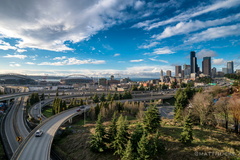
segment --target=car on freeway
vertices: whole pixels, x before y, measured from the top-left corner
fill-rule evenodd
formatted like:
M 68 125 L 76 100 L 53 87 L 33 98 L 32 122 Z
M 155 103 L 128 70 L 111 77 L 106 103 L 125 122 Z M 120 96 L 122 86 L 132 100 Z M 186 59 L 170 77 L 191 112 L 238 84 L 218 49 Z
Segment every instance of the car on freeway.
M 40 137 L 43 133 L 43 131 L 41 130 L 37 130 L 35 133 L 35 137 Z
M 75 111 L 80 112 L 82 110 L 79 108 Z
M 84 106 L 80 106 L 80 109 L 84 109 L 86 107 Z

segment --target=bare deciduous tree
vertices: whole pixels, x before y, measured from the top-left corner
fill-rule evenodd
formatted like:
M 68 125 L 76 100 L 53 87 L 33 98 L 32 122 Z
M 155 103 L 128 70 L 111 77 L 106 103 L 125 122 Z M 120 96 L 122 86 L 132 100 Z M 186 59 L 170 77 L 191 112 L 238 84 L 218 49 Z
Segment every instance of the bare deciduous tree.
M 216 113 L 220 113 L 224 118 L 225 122 L 225 126 L 226 130 L 228 129 L 229 113 L 229 108 L 228 104 L 229 100 L 229 97 L 221 97 L 216 103 L 214 106 L 215 108 Z
M 235 130 L 235 133 L 238 133 L 238 126 L 240 119 L 240 100 L 238 96 L 236 96 L 232 97 L 229 101 L 229 110 L 233 117 Z
M 212 94 L 206 93 L 196 93 L 193 98 L 190 102 L 190 103 L 192 106 L 192 113 L 197 117 L 199 117 L 201 127 L 202 126 L 208 125 L 212 125 L 214 126 L 216 125 L 216 121 L 214 116 L 213 113 L 213 98 Z

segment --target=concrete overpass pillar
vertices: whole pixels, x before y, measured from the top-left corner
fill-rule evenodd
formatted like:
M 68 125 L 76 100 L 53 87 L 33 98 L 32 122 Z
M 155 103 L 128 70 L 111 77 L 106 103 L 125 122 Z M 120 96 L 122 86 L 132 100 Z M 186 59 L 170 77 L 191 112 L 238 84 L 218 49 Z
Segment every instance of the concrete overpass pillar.
M 7 101 L 7 105 L 9 108 L 10 104 L 10 99 L 8 99 Z
M 70 124 L 72 124 L 72 118 L 70 118 L 69 121 Z

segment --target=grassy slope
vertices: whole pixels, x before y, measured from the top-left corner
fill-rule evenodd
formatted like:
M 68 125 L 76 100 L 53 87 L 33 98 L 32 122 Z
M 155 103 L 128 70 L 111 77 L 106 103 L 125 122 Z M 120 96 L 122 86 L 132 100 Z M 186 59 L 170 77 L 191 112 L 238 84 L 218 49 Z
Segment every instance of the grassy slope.
M 48 107 L 44 108 L 44 109 L 42 113 L 44 116 L 48 118 L 52 116 L 53 115 L 52 112 L 52 107 Z
M 222 129 L 218 129 L 210 130 L 204 129 L 202 131 L 199 127 L 195 127 L 193 132 L 194 136 L 194 141 L 190 146 L 186 146 L 179 142 L 180 134 L 182 130 L 182 127 L 175 126 L 168 120 L 163 120 L 164 124 L 161 129 L 161 137 L 166 147 L 167 151 L 163 158 L 164 159 L 185 159 L 183 160 L 192 159 L 194 160 L 199 159 L 237 159 L 236 156 L 230 156 L 233 155 L 240 155 L 240 143 L 239 138 L 235 134 L 231 134 L 227 133 Z M 54 144 L 54 146 L 58 146 L 57 149 L 61 151 L 65 155 L 67 159 L 76 160 L 84 159 L 85 160 L 103 160 L 110 159 L 108 160 L 118 159 L 118 157 L 112 155 L 112 153 L 107 153 L 97 154 L 90 151 L 88 147 L 89 136 L 94 127 L 94 124 L 88 124 L 84 127 L 77 125 L 72 127 L 76 132 L 64 138 Z M 213 152 L 217 154 L 223 154 L 220 156 L 213 156 Z M 206 154 L 201 156 L 198 154 Z M 78 124 L 82 124 L 81 122 Z

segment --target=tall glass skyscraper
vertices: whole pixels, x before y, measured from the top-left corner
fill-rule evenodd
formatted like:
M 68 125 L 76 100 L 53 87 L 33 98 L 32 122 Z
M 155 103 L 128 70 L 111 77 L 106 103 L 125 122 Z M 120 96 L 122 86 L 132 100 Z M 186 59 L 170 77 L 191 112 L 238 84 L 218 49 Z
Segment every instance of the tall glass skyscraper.
M 190 54 L 190 61 L 191 69 L 191 73 L 197 73 L 198 71 L 197 60 L 196 53 L 193 51 L 191 51 Z
M 229 61 L 228 63 L 227 61 L 227 73 L 232 74 L 230 73 L 234 73 L 234 70 L 233 61 Z

